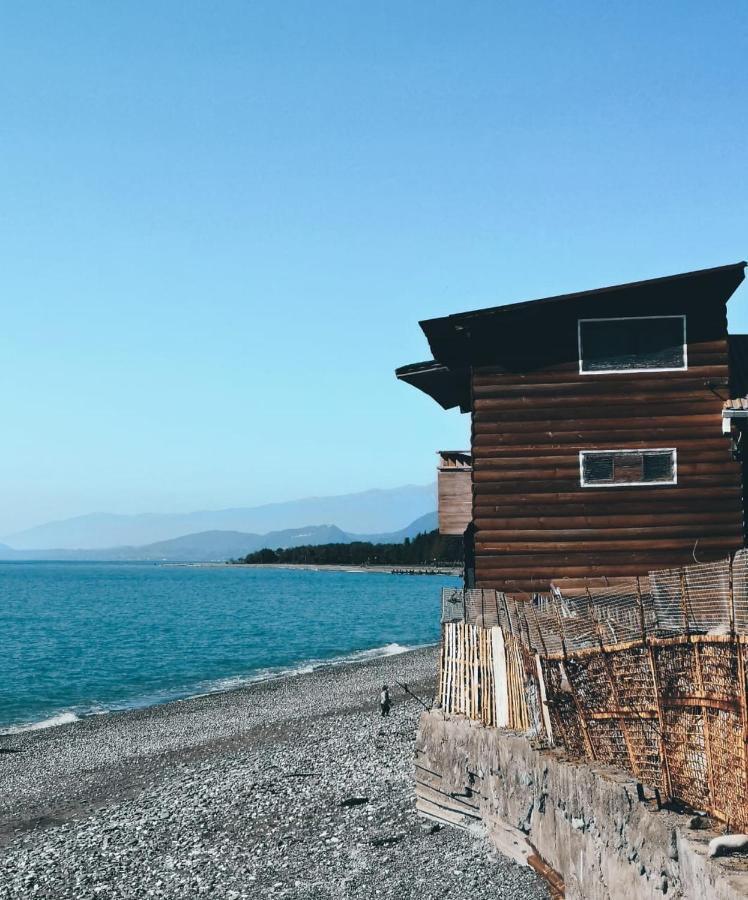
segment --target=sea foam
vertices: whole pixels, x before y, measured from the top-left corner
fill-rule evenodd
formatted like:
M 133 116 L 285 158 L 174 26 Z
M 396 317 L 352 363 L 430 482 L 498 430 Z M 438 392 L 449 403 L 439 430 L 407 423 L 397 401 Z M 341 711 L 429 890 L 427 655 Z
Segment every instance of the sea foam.
M 70 711 L 66 711 L 37 722 L 15 725 L 0 733 L 7 734 L 11 734 L 26 731 L 39 730 L 73 723 L 79 720 L 79 716 L 74 712 Z

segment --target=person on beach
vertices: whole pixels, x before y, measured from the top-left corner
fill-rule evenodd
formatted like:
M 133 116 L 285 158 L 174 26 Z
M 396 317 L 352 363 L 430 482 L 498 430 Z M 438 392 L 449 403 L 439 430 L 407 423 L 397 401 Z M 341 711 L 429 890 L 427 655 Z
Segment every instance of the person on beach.
M 391 704 L 388 687 L 385 683 L 382 688 L 380 696 L 380 711 L 382 716 L 388 716 L 390 711 Z

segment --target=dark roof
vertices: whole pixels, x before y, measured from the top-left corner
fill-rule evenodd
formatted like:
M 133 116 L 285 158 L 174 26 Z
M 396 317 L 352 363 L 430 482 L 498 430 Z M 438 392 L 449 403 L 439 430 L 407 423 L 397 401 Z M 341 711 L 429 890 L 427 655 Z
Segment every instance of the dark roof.
M 420 324 L 428 340 L 434 359 L 396 369 L 397 377 L 425 392 L 446 409 L 458 406 L 464 412 L 470 409 L 470 365 L 499 365 L 522 372 L 548 364 L 554 354 L 553 362 L 564 362 L 563 353 L 576 352 L 576 338 L 569 339 L 569 328 L 577 328 L 571 318 L 590 316 L 644 315 L 681 311 L 684 303 L 691 308 L 707 303 L 726 303 L 744 278 L 745 261 L 733 264 L 651 279 L 475 310 L 424 320 Z M 732 396 L 748 395 L 748 338 L 731 345 L 731 357 L 739 357 L 741 375 L 731 389 Z
M 726 301 L 744 278 L 745 261 L 732 264 L 651 279 L 468 311 L 420 321 L 436 360 L 452 366 L 458 361 L 468 365 L 471 354 L 471 330 L 473 325 L 490 326 L 494 332 L 503 323 L 521 321 L 547 307 L 554 309 L 561 304 L 583 305 L 586 309 L 590 300 L 593 305 L 607 301 L 605 305 L 626 306 L 637 303 L 646 303 L 649 299 L 669 294 L 685 285 L 690 290 L 699 289 L 707 282 L 712 291 L 704 297 Z
M 575 300 L 617 292 L 625 292 L 642 288 L 658 287 L 681 280 L 733 272 L 742 273 L 748 262 L 742 261 L 737 263 L 667 276 L 576 292 L 473 310 L 433 319 L 423 320 L 420 324 L 425 326 L 432 322 L 448 320 L 455 321 L 511 312 L 531 306 Z

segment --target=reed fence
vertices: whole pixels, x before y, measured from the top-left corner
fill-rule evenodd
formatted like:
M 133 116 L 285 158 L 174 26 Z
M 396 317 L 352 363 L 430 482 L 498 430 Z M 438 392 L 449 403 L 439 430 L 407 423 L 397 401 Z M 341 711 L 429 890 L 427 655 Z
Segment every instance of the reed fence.
M 748 660 L 748 551 L 739 551 L 733 559 L 656 572 L 618 585 L 562 590 L 520 601 L 495 591 L 443 592 L 443 637 L 438 698 L 445 712 L 464 715 L 488 725 L 512 728 L 566 749 L 569 753 L 621 767 L 659 792 L 664 800 L 675 800 L 707 812 L 736 829 L 748 830 L 748 701 L 746 679 Z

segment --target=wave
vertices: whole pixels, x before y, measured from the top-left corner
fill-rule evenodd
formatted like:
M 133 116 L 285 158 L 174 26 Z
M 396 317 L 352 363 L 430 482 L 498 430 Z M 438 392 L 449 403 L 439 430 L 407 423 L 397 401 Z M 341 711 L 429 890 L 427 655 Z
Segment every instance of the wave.
M 106 705 L 96 702 L 85 708 L 79 707 L 77 711 L 67 710 L 36 722 L 13 725 L 0 731 L 0 735 L 39 730 L 73 723 L 90 716 L 148 708 L 170 702 L 176 702 L 238 689 L 254 684 L 286 677 L 294 677 L 311 673 L 324 667 L 337 667 L 385 658 L 432 645 L 428 644 L 410 646 L 393 642 L 379 647 L 356 651 L 330 658 L 319 658 L 302 661 L 294 665 L 262 668 L 243 675 L 238 675 L 205 681 L 180 689 L 166 689 L 138 697 L 117 701 Z
M 39 730 L 69 724 L 78 721 L 80 717 L 73 711 L 65 711 L 36 722 L 28 723 L 24 723 L 12 726 L 0 733 L 7 734 L 12 734 L 27 731 Z
M 187 696 L 203 696 L 224 691 L 237 689 L 248 685 L 284 677 L 293 677 L 311 673 L 323 667 L 334 667 L 364 662 L 379 658 L 383 658 L 404 653 L 426 645 L 408 646 L 393 642 L 380 647 L 357 651 L 331 658 L 322 658 L 307 660 L 292 666 L 266 668 L 241 676 L 234 676 L 201 683 L 196 693 L 191 693 Z

